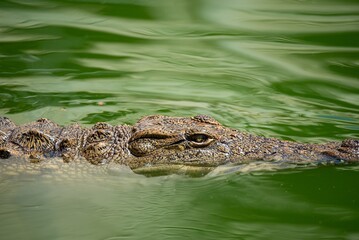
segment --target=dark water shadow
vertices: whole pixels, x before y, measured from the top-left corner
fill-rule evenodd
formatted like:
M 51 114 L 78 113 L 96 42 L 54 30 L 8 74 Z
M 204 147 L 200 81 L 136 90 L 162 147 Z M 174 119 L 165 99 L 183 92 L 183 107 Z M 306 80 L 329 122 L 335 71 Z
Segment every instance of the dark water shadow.
M 0 97 L 1 95 L 0 109 L 6 109 L 8 114 L 20 113 L 51 106 L 55 106 L 67 108 L 80 106 L 91 105 L 98 105 L 97 100 L 102 100 L 110 98 L 115 95 L 108 93 L 92 93 L 84 91 L 71 92 L 67 93 L 63 92 L 62 93 L 56 92 L 39 92 L 29 91 L 18 89 L 25 86 L 19 85 L 0 85 Z M 87 101 L 92 101 L 90 103 Z

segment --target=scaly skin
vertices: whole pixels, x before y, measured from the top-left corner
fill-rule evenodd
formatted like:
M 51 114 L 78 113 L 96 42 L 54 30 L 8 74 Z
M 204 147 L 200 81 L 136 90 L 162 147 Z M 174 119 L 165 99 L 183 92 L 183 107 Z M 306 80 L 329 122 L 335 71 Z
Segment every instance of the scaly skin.
M 17 126 L 7 118 L 0 116 L 0 158 L 8 158 L 12 156 L 25 158 L 32 162 L 37 162 L 56 157 L 61 157 L 65 163 L 76 160 L 86 160 L 94 165 L 113 162 L 129 166 L 132 170 L 141 169 L 147 166 L 185 166 L 210 168 L 229 163 L 241 164 L 259 160 L 270 162 L 285 162 L 299 164 L 326 162 L 343 163 L 359 163 L 359 140 L 349 139 L 339 142 L 332 142 L 321 144 L 313 144 L 299 143 L 257 136 L 231 129 L 223 126 L 211 117 L 201 115 L 191 118 L 159 116 L 148 116 L 141 119 L 133 126 L 122 125 L 112 126 L 106 123 L 97 123 L 91 129 L 83 128 L 77 124 L 62 127 L 46 119 L 40 119 L 33 123 Z

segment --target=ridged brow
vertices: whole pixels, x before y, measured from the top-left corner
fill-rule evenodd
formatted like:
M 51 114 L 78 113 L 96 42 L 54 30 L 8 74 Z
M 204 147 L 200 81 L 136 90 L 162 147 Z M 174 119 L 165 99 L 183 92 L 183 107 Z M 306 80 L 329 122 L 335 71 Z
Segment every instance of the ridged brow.
M 133 134 L 133 135 L 130 139 L 130 141 L 134 141 L 138 139 L 150 138 L 151 139 L 160 139 L 173 138 L 174 136 L 175 135 L 171 134 L 161 131 L 145 130 L 146 131 L 141 131 Z

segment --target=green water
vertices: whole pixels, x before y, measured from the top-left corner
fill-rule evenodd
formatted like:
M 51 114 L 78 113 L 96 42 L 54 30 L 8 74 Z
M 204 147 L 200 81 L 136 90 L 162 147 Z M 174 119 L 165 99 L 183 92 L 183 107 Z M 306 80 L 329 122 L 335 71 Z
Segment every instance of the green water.
M 306 142 L 321 142 L 359 136 L 359 2 L 352 0 L 319 0 L 315 1 L 277 0 L 218 0 L 103 1 L 83 0 L 72 1 L 18 0 L 9 1 L 1 0 L 0 8 L 0 115 L 9 117 L 19 124 L 45 117 L 64 125 L 76 122 L 88 126 L 98 121 L 105 121 L 114 124 L 132 124 L 143 115 L 160 114 L 175 116 L 211 115 L 226 126 L 262 135 Z M 34 174 L 0 177 L 0 239 L 286 239 L 359 239 L 359 172 L 357 166 L 344 166 L 214 175 L 198 178 L 174 175 L 149 178 L 120 170 L 99 169 L 69 177 L 66 173 L 49 170 Z

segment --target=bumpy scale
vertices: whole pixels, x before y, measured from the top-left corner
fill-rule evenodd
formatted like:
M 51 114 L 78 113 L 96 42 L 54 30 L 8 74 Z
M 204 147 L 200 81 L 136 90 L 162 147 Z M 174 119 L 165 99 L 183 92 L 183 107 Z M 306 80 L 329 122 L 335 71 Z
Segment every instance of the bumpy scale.
M 228 163 L 247 163 L 252 161 L 285 162 L 299 164 L 316 163 L 320 162 L 349 163 L 359 162 L 359 139 L 348 139 L 341 142 L 332 142 L 321 144 L 311 144 L 299 143 L 257 136 L 224 127 L 211 117 L 201 115 L 189 118 L 183 117 L 151 116 L 143 117 L 133 126 L 122 125 L 112 126 L 106 123 L 97 123 L 91 129 L 84 128 L 77 124 L 63 127 L 47 119 L 43 118 L 31 123 L 19 126 L 16 125 L 6 117 L 0 117 L 0 158 L 20 157 L 28 159 L 32 162 L 36 162 L 57 157 L 61 157 L 65 163 L 78 159 L 85 159 L 94 165 L 114 162 L 129 166 L 132 169 L 137 169 L 147 166 L 180 165 L 206 167 L 213 167 Z

